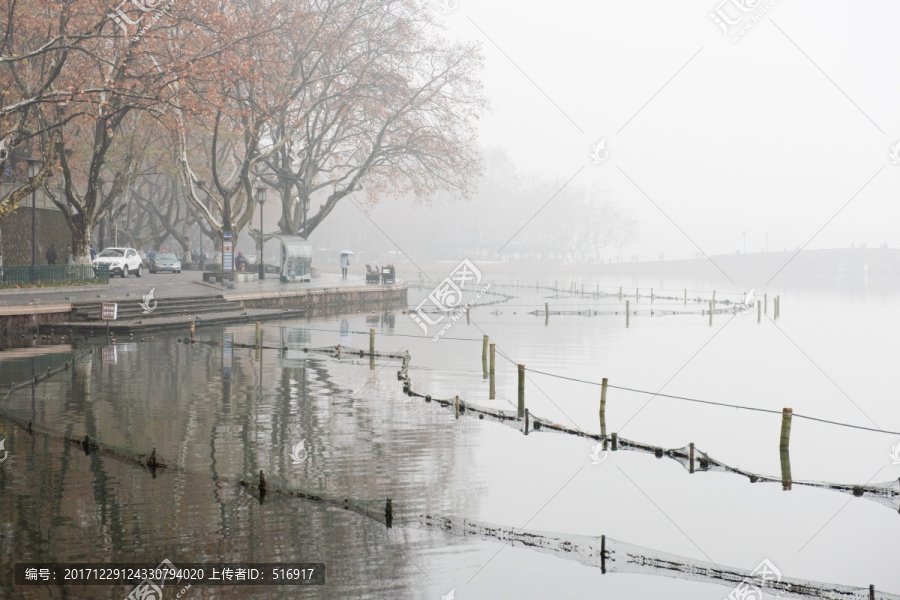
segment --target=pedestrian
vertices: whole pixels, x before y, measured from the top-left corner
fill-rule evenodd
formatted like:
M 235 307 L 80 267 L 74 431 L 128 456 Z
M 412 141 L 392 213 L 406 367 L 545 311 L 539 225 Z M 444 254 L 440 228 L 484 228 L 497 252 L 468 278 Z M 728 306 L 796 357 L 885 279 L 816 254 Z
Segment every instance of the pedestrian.
M 96 252 L 92 244 L 90 247 L 90 254 L 91 262 L 94 262 L 97 253 Z
M 155 250 L 151 249 L 149 253 L 148 254 L 148 260 L 152 261 L 154 258 L 156 254 Z
M 48 265 L 55 265 L 57 258 L 57 252 L 55 248 L 55 244 L 52 244 L 50 248 L 46 251 L 46 257 Z
M 346 279 L 347 277 L 349 262 L 349 255 L 345 254 L 341 254 L 340 260 L 341 264 L 342 274 L 342 279 Z

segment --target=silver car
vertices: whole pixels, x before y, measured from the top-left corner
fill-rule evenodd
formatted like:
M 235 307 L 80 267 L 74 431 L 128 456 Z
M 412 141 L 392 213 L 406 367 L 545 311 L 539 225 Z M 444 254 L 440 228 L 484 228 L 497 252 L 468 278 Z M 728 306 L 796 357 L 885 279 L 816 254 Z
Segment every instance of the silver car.
M 180 273 L 182 266 L 181 262 L 174 254 L 166 252 L 161 252 L 156 254 L 150 259 L 148 268 L 151 274 L 152 274 L 162 271 L 167 271 L 176 273 Z
M 142 277 L 143 269 L 142 261 L 137 251 L 133 248 L 113 247 L 105 249 L 97 256 L 93 262 L 95 266 L 104 264 L 108 265 L 110 275 L 119 275 L 124 278 L 130 273 L 134 273 L 138 277 Z

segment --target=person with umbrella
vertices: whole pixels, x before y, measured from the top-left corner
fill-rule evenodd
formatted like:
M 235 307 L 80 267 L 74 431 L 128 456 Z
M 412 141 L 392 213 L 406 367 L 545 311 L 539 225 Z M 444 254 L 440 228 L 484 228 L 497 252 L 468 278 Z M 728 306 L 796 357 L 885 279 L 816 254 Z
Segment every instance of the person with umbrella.
M 346 279 L 348 271 L 349 263 L 349 256 L 355 253 L 349 250 L 341 251 L 340 259 L 342 272 L 342 279 Z

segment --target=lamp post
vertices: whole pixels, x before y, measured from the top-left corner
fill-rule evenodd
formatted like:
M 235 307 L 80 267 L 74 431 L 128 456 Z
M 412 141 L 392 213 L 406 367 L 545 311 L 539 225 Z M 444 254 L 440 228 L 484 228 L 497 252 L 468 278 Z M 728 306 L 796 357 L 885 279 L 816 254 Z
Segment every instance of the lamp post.
M 263 257 L 264 242 L 263 235 L 263 206 L 266 199 L 266 188 L 261 186 L 256 188 L 256 199 L 260 207 L 260 227 L 259 272 L 259 279 L 261 280 L 265 279 L 265 269 Z
M 35 278 L 34 268 L 36 263 L 36 189 L 32 189 L 32 246 L 31 269 L 31 281 L 34 282 Z M 40 170 L 41 160 L 34 158 L 27 158 L 27 174 L 30 179 L 34 179 Z

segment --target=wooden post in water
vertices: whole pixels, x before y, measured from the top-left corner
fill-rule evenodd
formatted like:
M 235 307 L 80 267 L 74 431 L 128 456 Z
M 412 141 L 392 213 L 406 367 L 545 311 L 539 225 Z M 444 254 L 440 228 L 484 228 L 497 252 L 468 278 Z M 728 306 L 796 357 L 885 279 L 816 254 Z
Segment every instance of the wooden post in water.
M 651 304 L 654 302 L 654 291 L 652 287 L 651 288 L 650 298 Z
M 692 441 L 689 445 L 689 473 L 694 474 L 694 444 Z
M 467 325 L 471 324 L 470 323 L 470 307 L 466 306 L 466 311 Z
M 606 567 L 605 563 L 606 559 L 605 539 L 605 535 L 601 535 L 601 574 L 606 574 Z
M 713 303 L 712 299 L 709 303 L 709 326 L 712 326 L 713 322 Z
M 716 292 L 717 291 L 713 290 L 712 297 L 712 301 L 713 305 L 715 302 Z
M 190 337 L 192 343 L 194 340 L 195 327 L 195 323 L 193 320 L 190 325 Z
M 519 418 L 524 417 L 525 405 L 525 364 L 517 364 L 518 372 L 518 414 Z
M 767 313 L 767 294 L 768 293 L 764 294 L 764 305 L 763 309 L 766 315 Z
M 255 324 L 256 327 L 255 332 L 256 346 L 261 346 L 261 324 L 258 320 Z
M 374 370 L 375 366 L 375 329 L 370 327 L 369 334 L 369 344 L 370 366 L 370 370 Z
M 455 412 L 455 418 L 458 419 L 459 417 L 459 395 L 455 396 L 454 406 Z
M 525 435 L 528 435 L 529 431 L 529 422 L 530 418 L 529 409 L 525 408 Z
M 787 447 L 780 447 L 780 459 L 782 478 L 783 491 L 790 491 L 792 488 L 792 481 L 790 461 L 789 450 Z
M 491 343 L 490 346 L 490 360 L 489 375 L 490 379 L 489 386 L 489 399 L 495 399 L 495 344 Z
M 618 300 L 621 301 L 622 299 L 622 286 L 619 287 Z
M 601 430 L 601 436 L 605 441 L 606 437 L 606 432 L 605 413 L 608 378 L 602 377 L 600 405 L 599 411 Z
M 869 589 L 869 599 L 871 600 L 875 600 L 875 588 L 874 584 L 870 584 Z
M 639 288 L 636 288 L 636 292 L 635 295 L 636 299 L 636 303 L 638 303 L 640 298 Z
M 611 434 L 611 450 L 613 451 L 617 451 L 618 449 L 618 436 L 615 432 Z
M 549 322 L 549 303 L 545 303 L 545 326 L 547 326 Z
M 495 358 L 496 344 L 492 343 L 489 344 L 490 352 L 489 374 L 493 377 L 495 370 Z
M 630 327 L 630 301 L 626 300 L 626 305 L 625 309 L 626 315 L 626 328 Z
M 483 340 L 482 357 L 484 361 L 487 357 L 489 342 L 489 338 L 487 335 L 483 335 Z
M 780 443 L 780 448 L 789 449 L 790 434 L 791 430 L 792 412 L 792 408 L 784 408 L 783 413 Z

